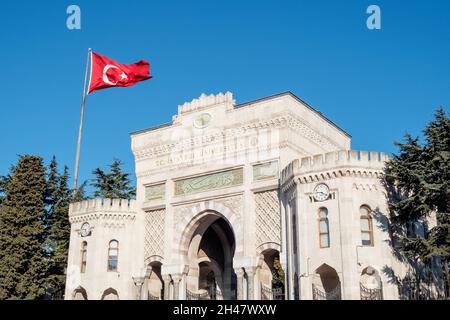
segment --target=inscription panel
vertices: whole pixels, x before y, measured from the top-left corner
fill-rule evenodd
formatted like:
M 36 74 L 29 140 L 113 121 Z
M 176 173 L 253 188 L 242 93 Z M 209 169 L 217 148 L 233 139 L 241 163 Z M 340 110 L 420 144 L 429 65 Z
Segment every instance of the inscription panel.
M 187 195 L 229 187 L 241 185 L 243 184 L 243 168 L 239 168 L 235 169 L 206 175 L 175 181 L 175 196 Z
M 165 195 L 165 183 L 162 183 L 162 184 L 147 186 L 145 186 L 145 200 L 148 201 L 158 199 L 164 199 Z
M 271 162 L 270 162 L 259 164 L 253 166 L 253 180 L 255 181 L 278 178 L 279 174 L 278 161 L 273 161 Z

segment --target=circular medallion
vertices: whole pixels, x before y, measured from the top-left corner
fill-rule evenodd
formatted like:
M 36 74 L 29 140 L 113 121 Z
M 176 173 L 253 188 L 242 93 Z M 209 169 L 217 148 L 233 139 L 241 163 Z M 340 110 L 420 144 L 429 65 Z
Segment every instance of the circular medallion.
M 202 113 L 194 119 L 194 127 L 201 129 L 208 127 L 208 126 L 210 123 L 212 118 L 211 114 L 207 113 Z

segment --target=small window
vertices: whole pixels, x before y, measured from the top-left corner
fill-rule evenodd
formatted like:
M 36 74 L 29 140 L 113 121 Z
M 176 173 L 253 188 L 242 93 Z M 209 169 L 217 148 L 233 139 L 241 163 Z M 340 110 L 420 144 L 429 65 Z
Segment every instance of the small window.
M 360 215 L 361 233 L 361 237 L 362 245 L 365 246 L 373 246 L 373 228 L 371 214 L 371 210 L 367 205 L 366 207 L 365 205 L 360 207 Z
M 85 240 L 81 245 L 81 266 L 80 271 L 81 273 L 85 273 L 86 269 L 87 255 L 87 243 Z
M 116 272 L 118 268 L 118 259 L 119 243 L 117 240 L 113 240 L 109 242 L 108 257 L 108 266 L 107 270 L 112 272 Z
M 318 213 L 319 229 L 319 238 L 320 248 L 329 248 L 330 246 L 329 222 L 328 219 L 328 210 L 325 208 L 320 208 Z

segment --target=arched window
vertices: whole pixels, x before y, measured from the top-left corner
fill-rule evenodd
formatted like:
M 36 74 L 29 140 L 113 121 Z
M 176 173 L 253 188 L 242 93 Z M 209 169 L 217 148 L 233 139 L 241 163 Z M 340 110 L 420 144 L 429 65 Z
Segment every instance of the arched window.
M 109 244 L 108 255 L 108 266 L 107 270 L 109 271 L 113 271 L 113 272 L 117 271 L 118 264 L 118 260 L 119 242 L 116 240 L 111 240 Z
M 365 246 L 372 246 L 374 245 L 373 240 L 373 228 L 371 214 L 371 210 L 368 206 L 364 205 L 360 207 L 360 215 L 361 231 L 361 235 L 362 245 Z
M 329 248 L 330 246 L 329 222 L 328 219 L 328 209 L 323 207 L 319 209 L 319 214 L 318 212 L 319 220 L 318 218 L 319 224 L 319 236 L 320 248 Z
M 83 273 L 86 271 L 87 253 L 87 242 L 85 241 L 83 241 L 81 245 L 81 268 L 80 272 Z

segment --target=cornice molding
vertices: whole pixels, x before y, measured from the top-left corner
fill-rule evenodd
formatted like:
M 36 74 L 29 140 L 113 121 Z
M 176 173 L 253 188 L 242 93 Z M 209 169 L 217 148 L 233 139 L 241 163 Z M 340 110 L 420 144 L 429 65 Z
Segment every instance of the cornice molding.
M 134 221 L 135 219 L 136 214 L 135 213 L 131 213 L 117 212 L 109 211 L 111 212 L 96 212 L 81 214 L 69 217 L 69 222 L 72 223 L 86 222 L 89 221 L 102 220 L 123 221 L 125 220 L 130 221 Z
M 295 115 L 289 113 L 272 118 L 256 122 L 249 123 L 242 126 L 231 128 L 226 128 L 219 132 L 215 131 L 210 135 L 204 135 L 191 137 L 177 142 L 150 144 L 138 148 L 132 149 L 137 162 L 169 154 L 174 151 L 181 152 L 184 150 L 190 150 L 198 146 L 205 146 L 205 144 L 212 142 L 220 141 L 224 139 L 231 139 L 243 136 L 248 130 L 275 128 L 291 128 L 302 136 L 320 146 L 325 150 L 337 150 L 342 148 L 337 142 L 317 132 L 313 129 L 304 121 Z

